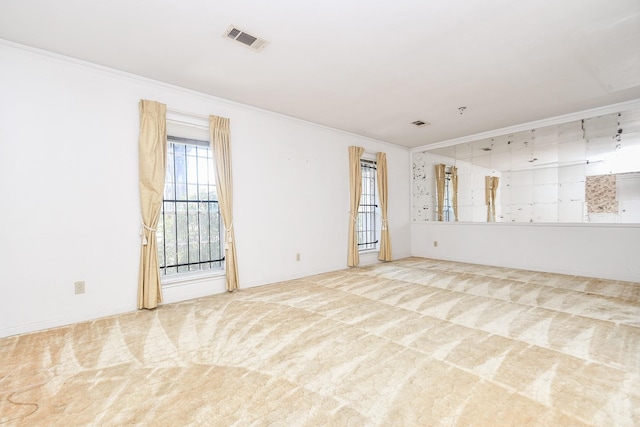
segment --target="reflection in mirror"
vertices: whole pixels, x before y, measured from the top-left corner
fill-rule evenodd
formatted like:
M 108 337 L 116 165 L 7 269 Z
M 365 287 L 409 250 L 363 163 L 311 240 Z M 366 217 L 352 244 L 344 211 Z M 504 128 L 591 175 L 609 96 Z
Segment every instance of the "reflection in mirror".
M 414 153 L 412 158 L 413 174 L 412 206 L 414 222 L 426 221 L 505 222 L 561 222 L 640 223 L 640 110 L 632 110 L 550 126 Z M 437 167 L 444 167 L 445 175 L 442 197 L 438 196 Z M 457 189 L 452 184 L 452 167 L 457 171 Z

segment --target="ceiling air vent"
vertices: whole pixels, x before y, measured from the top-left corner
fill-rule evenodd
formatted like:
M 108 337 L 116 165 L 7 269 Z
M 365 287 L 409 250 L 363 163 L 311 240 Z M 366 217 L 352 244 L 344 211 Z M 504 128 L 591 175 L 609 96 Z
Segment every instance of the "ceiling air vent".
M 418 127 L 420 127 L 425 126 L 430 124 L 430 123 L 422 121 L 423 120 L 417 120 L 413 122 L 412 123 L 412 124 Z
M 225 32 L 222 36 L 236 41 L 250 48 L 255 51 L 259 51 L 263 49 L 268 43 L 266 40 L 256 37 L 247 33 L 232 24 Z

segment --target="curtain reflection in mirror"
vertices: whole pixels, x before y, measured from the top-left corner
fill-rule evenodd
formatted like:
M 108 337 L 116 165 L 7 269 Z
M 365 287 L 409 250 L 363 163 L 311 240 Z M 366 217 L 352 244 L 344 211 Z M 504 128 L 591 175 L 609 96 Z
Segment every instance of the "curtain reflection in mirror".
M 496 199 L 497 191 L 499 183 L 499 177 L 491 176 L 485 176 L 485 200 L 487 207 L 487 222 L 496 222 Z

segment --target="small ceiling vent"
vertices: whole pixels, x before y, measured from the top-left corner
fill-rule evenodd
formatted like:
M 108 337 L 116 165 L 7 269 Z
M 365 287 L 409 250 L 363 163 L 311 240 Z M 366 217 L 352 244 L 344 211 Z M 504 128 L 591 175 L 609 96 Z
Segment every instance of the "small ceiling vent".
M 259 51 L 263 49 L 268 43 L 266 40 L 256 37 L 247 33 L 232 24 L 225 32 L 222 36 L 234 40 L 255 51 Z

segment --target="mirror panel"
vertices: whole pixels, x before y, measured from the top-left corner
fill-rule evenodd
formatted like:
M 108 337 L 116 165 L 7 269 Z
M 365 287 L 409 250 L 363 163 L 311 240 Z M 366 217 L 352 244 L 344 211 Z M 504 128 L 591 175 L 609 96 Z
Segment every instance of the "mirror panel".
M 509 222 L 579 222 L 640 223 L 640 110 L 631 110 L 561 124 L 543 127 L 421 152 L 413 154 L 413 221 L 434 221 L 437 217 L 437 201 L 434 169 L 436 164 L 446 164 L 448 172 L 453 165 L 458 168 L 458 221 L 486 222 L 488 217 L 485 176 L 497 177 L 499 182 L 495 200 L 496 221 Z M 446 208 L 453 212 L 450 199 Z M 452 194 L 452 189 L 448 183 L 447 191 Z M 451 212 L 450 221 L 457 220 Z

